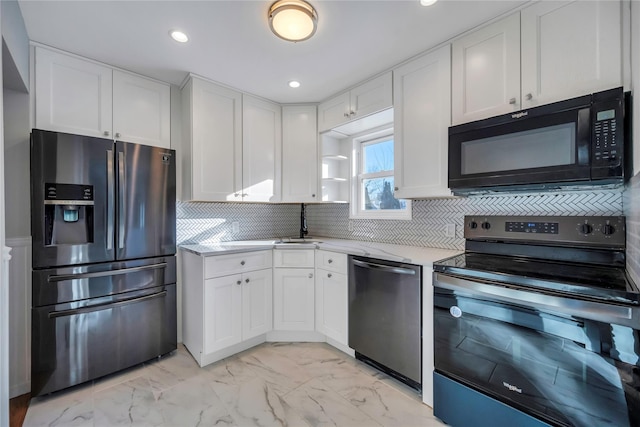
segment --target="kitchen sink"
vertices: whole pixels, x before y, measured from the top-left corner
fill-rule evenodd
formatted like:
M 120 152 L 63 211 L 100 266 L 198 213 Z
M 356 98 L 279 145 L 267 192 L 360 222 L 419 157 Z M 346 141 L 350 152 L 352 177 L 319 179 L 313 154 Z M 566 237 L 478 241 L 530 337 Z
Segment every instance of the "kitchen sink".
M 275 244 L 311 244 L 322 243 L 322 241 L 316 239 L 310 238 L 301 238 L 289 237 L 287 238 L 281 238 L 280 241 L 276 241 Z

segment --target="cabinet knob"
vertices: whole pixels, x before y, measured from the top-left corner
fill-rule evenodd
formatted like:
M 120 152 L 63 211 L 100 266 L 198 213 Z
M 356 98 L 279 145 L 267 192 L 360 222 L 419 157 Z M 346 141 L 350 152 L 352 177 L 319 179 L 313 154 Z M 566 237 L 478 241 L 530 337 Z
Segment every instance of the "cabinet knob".
M 332 276 L 331 272 L 330 274 L 329 272 L 327 275 L 328 278 L 331 278 Z
M 348 118 L 350 114 L 346 112 L 344 113 L 344 117 Z
M 109 131 L 104 131 L 104 136 L 109 136 Z
M 328 263 L 330 264 L 334 261 L 332 259 L 328 259 Z
M 245 265 L 245 261 L 243 260 L 239 263 L 243 266 Z
M 234 197 L 239 197 L 240 195 L 240 193 L 234 193 Z
M 529 93 L 525 95 L 525 99 L 527 100 L 531 100 L 533 97 L 531 93 Z
M 248 279 L 247 277 L 245 280 L 246 283 L 249 283 L 250 281 L 249 277 Z
M 394 191 L 398 191 L 399 189 L 399 187 L 394 187 Z
M 349 115 L 350 113 L 350 115 L 354 115 L 357 113 L 354 111 L 350 111 Z
M 249 195 L 246 193 L 242 193 L 243 198 L 244 197 L 247 197 Z
M 241 285 L 241 281 L 239 279 L 237 282 L 237 285 Z
M 309 273 L 308 277 L 311 278 L 313 278 L 313 274 L 311 273 Z
M 316 197 L 316 194 L 314 194 L 310 195 L 314 198 Z
M 512 98 L 509 100 L 509 104 L 514 105 L 516 104 L 516 98 Z
M 120 138 L 121 136 L 121 134 L 120 133 L 116 133 L 115 136 L 116 138 Z

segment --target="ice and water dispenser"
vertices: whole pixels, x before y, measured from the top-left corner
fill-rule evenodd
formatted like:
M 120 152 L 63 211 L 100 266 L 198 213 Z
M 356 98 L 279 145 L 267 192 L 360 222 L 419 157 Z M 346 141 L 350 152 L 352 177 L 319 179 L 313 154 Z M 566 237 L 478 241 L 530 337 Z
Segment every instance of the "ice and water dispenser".
M 94 227 L 94 190 L 92 185 L 86 185 L 51 183 L 46 183 L 44 192 L 45 230 L 44 242 L 45 246 L 92 243 L 94 239 L 93 231 Z

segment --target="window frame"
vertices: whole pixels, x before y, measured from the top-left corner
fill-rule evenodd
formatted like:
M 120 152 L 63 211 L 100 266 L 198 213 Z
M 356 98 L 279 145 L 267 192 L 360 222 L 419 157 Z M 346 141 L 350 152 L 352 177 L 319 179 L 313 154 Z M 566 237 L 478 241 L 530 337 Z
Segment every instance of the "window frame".
M 394 127 L 388 125 L 357 134 L 351 137 L 352 151 L 351 201 L 349 219 L 412 220 L 412 211 L 411 200 L 401 199 L 406 202 L 406 209 L 365 210 L 360 206 L 364 205 L 363 199 L 364 195 L 361 190 L 363 180 L 375 178 L 393 177 L 395 182 L 395 161 L 394 168 L 391 172 L 387 171 L 368 173 L 363 173 L 363 163 L 364 151 L 362 147 L 368 144 L 373 144 L 391 138 L 395 142 Z

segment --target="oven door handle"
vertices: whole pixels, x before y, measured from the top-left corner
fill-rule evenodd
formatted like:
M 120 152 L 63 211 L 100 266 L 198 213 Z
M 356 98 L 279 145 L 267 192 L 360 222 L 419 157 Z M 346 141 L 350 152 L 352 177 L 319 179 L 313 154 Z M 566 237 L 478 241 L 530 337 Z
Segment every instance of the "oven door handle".
M 412 269 L 391 266 L 369 262 L 360 261 L 360 260 L 353 259 L 352 262 L 356 265 L 360 267 L 385 271 L 398 274 L 415 275 L 416 271 Z
M 557 293 L 538 290 L 533 290 L 511 287 L 500 284 L 478 280 L 469 280 L 440 273 L 434 272 L 434 288 L 441 288 L 464 293 L 465 296 L 490 299 L 492 301 L 512 304 L 516 303 L 529 308 L 545 310 L 551 310 L 576 317 L 637 328 L 637 323 L 640 319 L 638 308 L 611 303 L 600 302 L 568 297 Z
M 116 301 L 112 301 L 78 308 L 58 311 L 49 312 L 49 318 L 56 318 L 88 313 L 117 307 L 153 299 L 166 296 L 167 294 L 167 290 L 148 295 Z
M 92 272 L 58 275 L 52 275 L 48 276 L 47 280 L 49 283 L 81 279 L 93 278 L 119 275 L 126 274 L 148 270 L 162 269 L 167 267 L 167 263 L 164 262 L 143 266 L 126 268 L 122 269 Z

